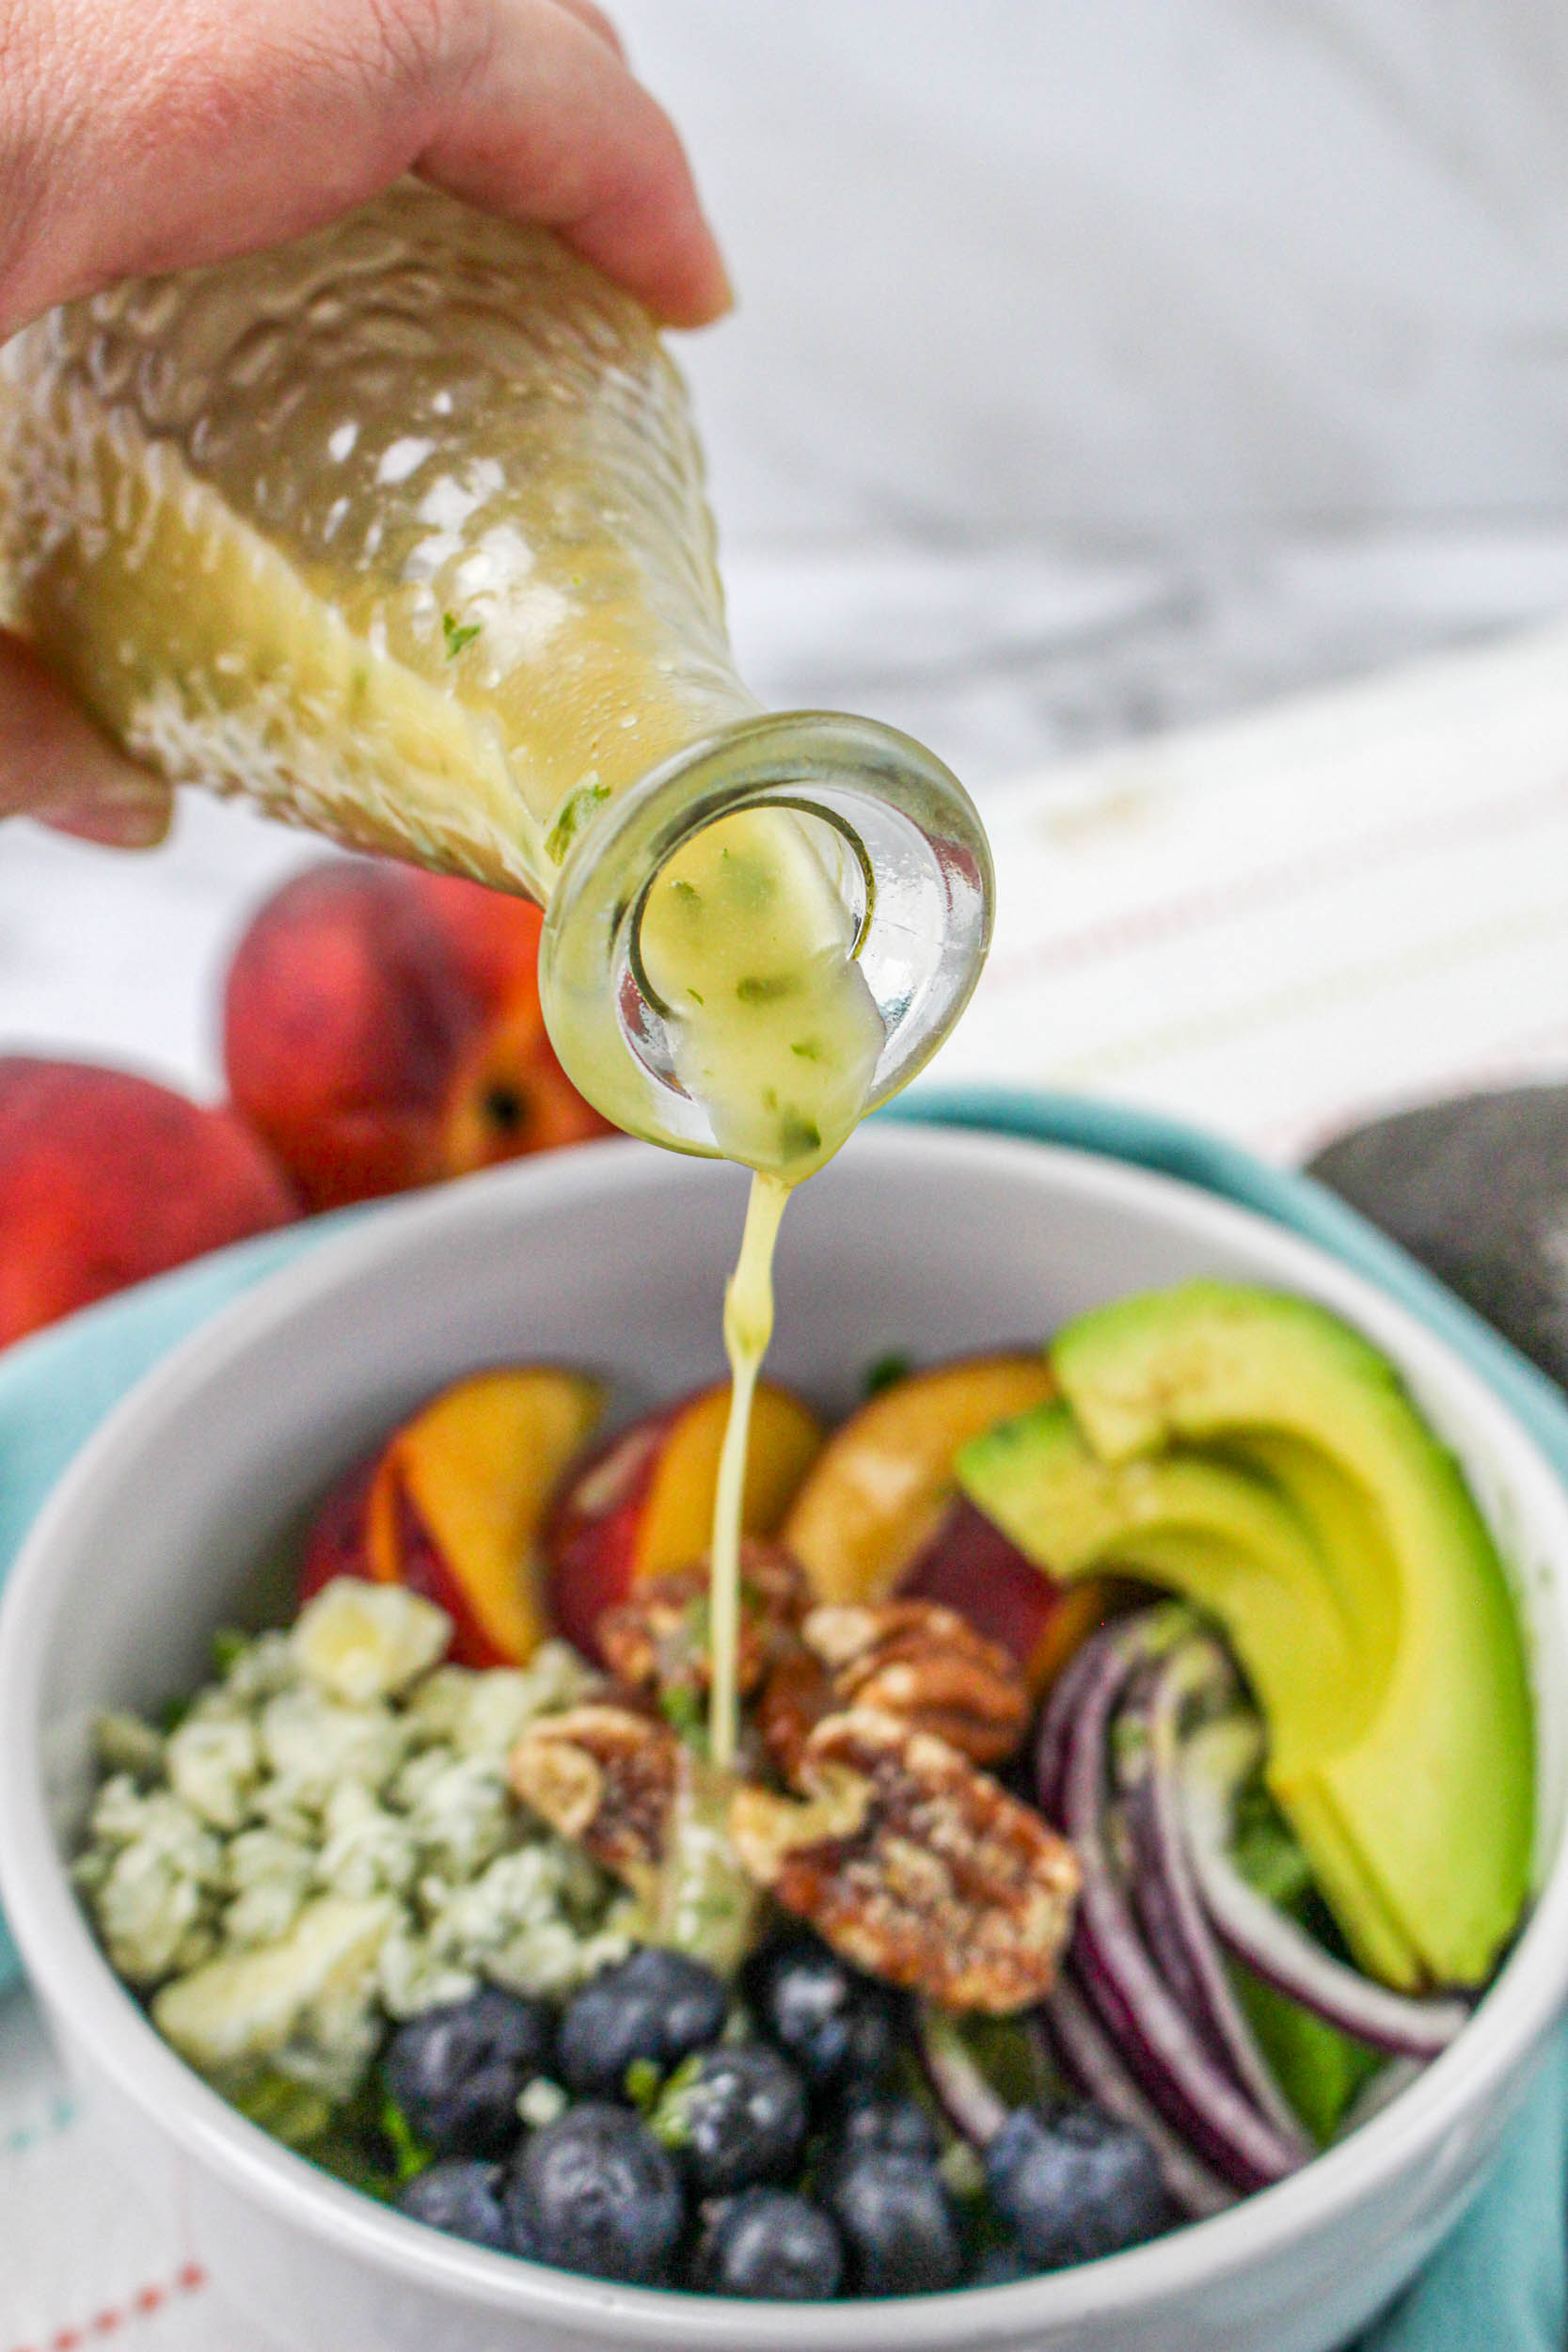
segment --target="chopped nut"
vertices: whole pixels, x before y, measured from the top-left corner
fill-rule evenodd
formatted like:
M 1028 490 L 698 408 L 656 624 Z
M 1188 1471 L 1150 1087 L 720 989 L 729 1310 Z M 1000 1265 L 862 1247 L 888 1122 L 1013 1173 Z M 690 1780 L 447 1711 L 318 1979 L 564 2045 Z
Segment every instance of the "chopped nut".
M 681 1745 L 667 1725 L 629 1707 L 591 1703 L 529 1724 L 511 1752 L 509 1773 L 513 1791 L 562 1836 L 580 1845 L 594 1862 L 642 1894 L 653 1887 L 657 1876 L 681 1767 Z
M 743 1606 L 757 1621 L 777 1628 L 797 1627 L 811 1603 L 812 1592 L 805 1571 L 794 1556 L 780 1544 L 757 1538 L 743 1538 L 740 1549 L 740 1586 Z
M 802 1805 L 753 1787 L 737 1790 L 731 1808 L 731 1833 L 743 1864 L 784 1908 L 805 1918 L 852 1964 L 952 2009 L 1008 2013 L 1038 2001 L 1050 1988 L 1069 1928 L 1080 1878 L 1072 1850 L 1031 1812 L 942 1739 L 887 1714 L 858 1707 L 823 1720 L 805 1740 L 798 1777 L 809 1802 Z
M 601 1614 L 594 1630 L 599 1652 L 614 1677 L 630 1687 L 660 1692 L 705 1691 L 710 1681 L 709 1579 L 706 1566 L 695 1565 L 648 1581 L 626 1601 Z M 810 1597 L 803 1572 L 788 1554 L 776 1546 L 749 1539 L 742 1547 L 740 1564 L 740 1614 L 736 1662 L 738 1691 L 745 1697 L 756 1690 L 786 1629 L 797 1625 Z
M 806 1615 L 798 1639 L 782 1643 L 758 1703 L 756 1722 L 768 1755 L 786 1784 L 797 1783 L 805 1742 L 816 1724 L 830 1715 L 865 1707 L 936 1734 L 977 1763 L 995 1764 L 1015 1750 L 1028 1724 L 1029 1702 L 1024 1680 L 1009 1652 L 981 1637 L 958 1613 L 922 1599 L 873 1605 L 819 1606 Z
M 819 1721 L 839 1709 L 833 1684 L 821 1661 L 798 1640 L 783 1647 L 756 1700 L 755 1724 L 767 1752 L 782 1779 L 791 1787 L 797 1784 L 806 1741 Z
M 837 1710 L 866 1707 L 939 1735 L 977 1763 L 993 1764 L 1013 1753 L 1027 1727 L 1030 1703 L 1022 1676 L 1010 1652 L 983 1637 L 958 1613 L 925 1600 L 898 1600 L 879 1605 L 817 1607 L 805 1618 L 801 1639 L 830 1676 Z

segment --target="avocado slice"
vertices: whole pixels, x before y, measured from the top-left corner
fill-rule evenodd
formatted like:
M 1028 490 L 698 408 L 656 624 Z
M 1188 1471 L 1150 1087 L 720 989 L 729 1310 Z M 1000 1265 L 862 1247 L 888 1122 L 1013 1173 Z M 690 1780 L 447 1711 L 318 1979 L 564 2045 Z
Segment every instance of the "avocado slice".
M 1361 1963 L 1395 1984 L 1481 1982 L 1513 1927 L 1528 1891 L 1533 1823 L 1533 1722 L 1520 1627 L 1496 1549 L 1452 1457 L 1422 1422 L 1392 1367 L 1358 1333 L 1312 1302 L 1247 1286 L 1197 1282 L 1099 1309 L 1060 1333 L 1050 1356 L 1087 1463 L 1120 1470 L 1198 1459 L 1216 1476 L 1248 1480 L 1249 1511 L 1260 1487 L 1290 1506 L 1301 1545 L 1268 1551 L 1272 1574 L 1297 1597 L 1271 1633 L 1214 1584 L 1207 1596 L 1195 1585 L 1197 1569 L 1167 1550 L 1165 1576 L 1144 1545 L 1141 1570 L 1205 1600 L 1230 1634 L 1272 1725 L 1271 1788 L 1309 1853 L 1325 1897 Z M 959 1455 L 959 1483 L 1032 1556 L 1059 1575 L 1058 1545 L 1070 1560 L 1085 1506 L 1077 1499 L 1056 1525 L 1049 1494 L 1017 1509 L 1004 1500 L 996 1432 Z M 1336 1613 L 1349 1641 L 1351 1691 L 1323 1701 L 1323 1627 Z M 1234 1517 L 1219 1518 L 1188 1526 L 1187 1550 L 1234 1540 Z M 1125 1563 L 1141 1535 L 1133 1515 L 1111 1552 Z
M 959 1451 L 958 1478 L 974 1503 L 1037 1564 L 1063 1583 L 1104 1572 L 1111 1565 L 1177 1588 L 1225 1624 L 1238 1657 L 1268 1710 L 1273 1761 L 1299 1747 L 1309 1757 L 1321 1750 L 1325 1724 L 1349 1738 L 1367 1711 L 1351 1628 L 1321 1559 L 1313 1531 L 1285 1493 L 1260 1474 L 1188 1451 L 1109 1463 L 1091 1452 L 1068 1405 L 1056 1399 L 985 1433 Z
M 1325 1744 L 1347 1745 L 1374 1714 L 1381 1689 L 1320 1548 L 1319 1534 L 1290 1496 L 1260 1470 L 1186 1450 L 1106 1464 L 1089 1449 L 1066 1402 L 1057 1400 L 995 1427 L 963 1448 L 956 1458 L 958 1480 L 971 1501 L 1058 1583 L 1120 1570 L 1183 1594 L 1222 1623 L 1269 1721 L 1269 1787 L 1309 1847 L 1333 1907 L 1357 1918 L 1365 1964 L 1394 1981 L 1417 1981 L 1423 1971 L 1420 1957 L 1325 1811 L 1311 1773 Z

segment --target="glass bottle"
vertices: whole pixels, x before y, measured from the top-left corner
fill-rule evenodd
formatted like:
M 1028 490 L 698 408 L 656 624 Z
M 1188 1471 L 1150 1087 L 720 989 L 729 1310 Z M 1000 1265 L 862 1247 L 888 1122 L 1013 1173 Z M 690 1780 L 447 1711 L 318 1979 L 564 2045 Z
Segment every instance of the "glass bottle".
M 832 1008 L 863 1110 L 895 1091 L 936 1049 L 969 996 L 990 941 L 992 873 L 974 805 L 941 761 L 873 721 L 820 712 L 766 713 L 737 679 L 728 644 L 699 448 L 681 378 L 643 310 L 546 232 L 496 220 L 409 181 L 338 223 L 285 247 L 172 277 L 127 283 L 36 320 L 0 351 L 0 615 L 22 628 L 111 734 L 173 779 L 238 793 L 353 846 L 394 852 L 533 896 L 547 911 L 540 965 L 546 1019 L 568 1073 L 616 1123 L 669 1145 L 763 1163 L 774 1146 L 694 1071 L 732 1053 L 700 991 L 683 991 L 682 910 L 720 904 L 738 965 L 702 951 L 768 1028 L 765 1050 L 810 1059 L 811 1036 L 787 1036 L 766 993 L 812 946 L 853 967 L 857 1011 L 841 987 Z M 772 915 L 742 902 L 771 876 Z M 744 968 L 754 946 L 773 954 L 771 975 Z

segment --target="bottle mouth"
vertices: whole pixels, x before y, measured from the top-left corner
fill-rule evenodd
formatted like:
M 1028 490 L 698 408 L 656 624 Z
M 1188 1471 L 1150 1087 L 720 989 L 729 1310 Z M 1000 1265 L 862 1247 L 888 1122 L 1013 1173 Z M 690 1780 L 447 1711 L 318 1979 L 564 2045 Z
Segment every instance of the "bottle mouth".
M 717 817 L 684 832 L 662 866 L 649 876 L 631 910 L 626 944 L 629 969 L 642 1015 L 669 1025 L 676 1016 L 649 976 L 643 951 L 643 923 L 649 903 L 677 854 L 701 834 L 728 818 L 765 808 L 787 812 L 805 821 L 808 832 L 820 826 L 830 837 L 816 845 L 819 862 L 832 878 L 841 904 L 849 918 L 850 937 L 846 952 L 849 961 L 858 962 L 872 922 L 877 894 L 876 874 L 869 850 L 848 818 L 837 807 L 782 790 L 738 799 Z
M 992 930 L 993 875 L 989 847 L 974 803 L 948 769 L 915 740 L 878 723 L 846 714 L 800 711 L 749 718 L 689 746 L 609 802 L 569 850 L 548 906 L 539 954 L 544 1019 L 562 1064 L 579 1091 L 623 1129 L 692 1153 L 719 1155 L 711 1117 L 676 1072 L 676 1019 L 649 971 L 643 933 L 649 903 L 669 866 L 709 828 L 753 810 L 787 813 L 805 833 L 845 913 L 847 948 L 875 1002 L 884 1033 L 863 1106 L 868 1111 L 898 1092 L 936 1052 L 967 1003 L 983 966 Z

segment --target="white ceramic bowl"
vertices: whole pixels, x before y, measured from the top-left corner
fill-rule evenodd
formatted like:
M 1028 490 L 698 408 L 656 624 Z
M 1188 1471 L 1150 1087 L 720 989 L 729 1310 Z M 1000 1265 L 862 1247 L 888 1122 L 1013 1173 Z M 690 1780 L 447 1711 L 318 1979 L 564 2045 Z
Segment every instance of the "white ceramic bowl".
M 842 1410 L 868 1360 L 894 1347 L 928 1359 L 1040 1336 L 1091 1303 L 1203 1272 L 1312 1294 L 1356 1323 L 1401 1364 L 1424 1407 L 1459 1454 L 1517 1576 L 1541 1704 L 1541 1892 L 1531 1923 L 1497 1985 L 1454 2047 L 1381 2117 L 1294 2178 L 1223 2216 L 1114 2259 L 1015 2286 L 894 2303 L 759 2308 L 601 2284 L 482 2251 L 419 2228 L 323 2175 L 242 2121 L 163 2044 L 101 1958 L 64 1874 L 90 1789 L 89 1723 L 104 1706 L 147 1706 L 203 1677 L 212 1629 L 245 1607 L 330 1476 L 419 1399 L 465 1369 L 500 1359 L 564 1359 L 614 1371 L 627 1410 L 716 1373 L 721 1294 L 738 1234 L 743 1192 L 734 1171 L 627 1145 L 567 1153 L 388 1210 L 266 1283 L 174 1354 L 119 1409 L 60 1485 L 17 1566 L 0 1621 L 0 1883 L 23 1950 L 67 2058 L 145 2185 L 177 2203 L 200 2259 L 260 2326 L 310 2352 L 515 2352 L 520 2346 L 726 2352 L 765 2343 L 775 2352 L 1319 2352 L 1344 2340 L 1402 2283 L 1463 2208 L 1568 1989 L 1568 1869 L 1563 1854 L 1568 1661 L 1568 1506 L 1553 1472 L 1483 1385 L 1408 1315 L 1327 1258 L 1258 1219 L 1174 1183 L 1069 1152 L 885 1125 L 863 1133 L 790 1209 L 780 1261 L 776 1375 Z

